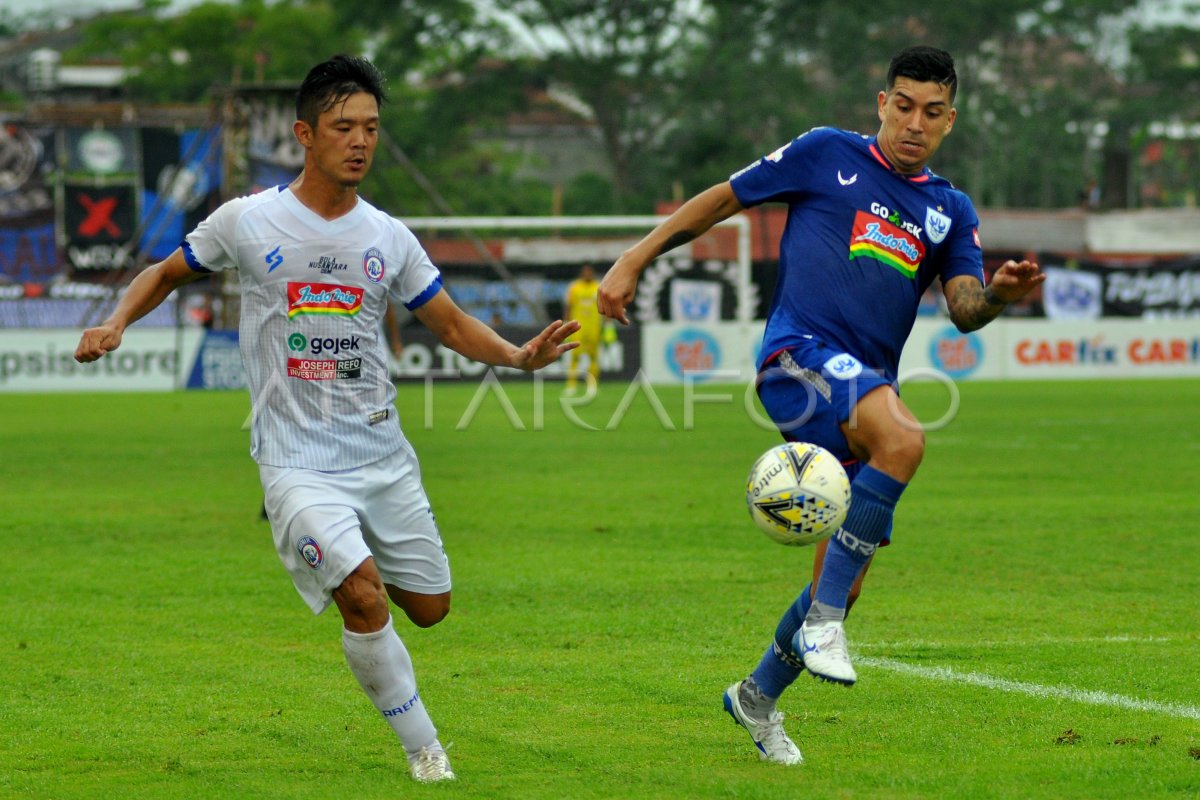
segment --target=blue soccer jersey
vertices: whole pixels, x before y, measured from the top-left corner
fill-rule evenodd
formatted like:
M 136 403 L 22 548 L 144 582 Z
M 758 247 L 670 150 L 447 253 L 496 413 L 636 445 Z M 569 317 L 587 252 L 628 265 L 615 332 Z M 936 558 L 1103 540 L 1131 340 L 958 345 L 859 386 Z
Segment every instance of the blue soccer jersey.
M 828 128 L 815 128 L 731 177 L 733 191 L 744 208 L 771 201 L 788 203 L 788 217 L 780 245 L 780 269 L 759 357 L 759 365 L 804 338 L 814 338 L 857 357 L 867 367 L 881 370 L 895 381 L 901 351 L 914 323 L 920 298 L 936 276 L 944 282 L 961 274 L 983 278 L 977 214 L 968 196 L 928 169 L 911 176 L 896 172 L 883 155 L 874 137 Z

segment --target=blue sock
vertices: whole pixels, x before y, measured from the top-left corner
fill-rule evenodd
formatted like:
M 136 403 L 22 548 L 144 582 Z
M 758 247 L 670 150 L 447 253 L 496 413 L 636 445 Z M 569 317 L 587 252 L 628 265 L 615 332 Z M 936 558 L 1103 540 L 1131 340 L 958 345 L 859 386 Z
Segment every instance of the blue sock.
M 773 642 L 766 650 L 759 664 L 750 675 L 761 692 L 769 698 L 776 699 L 795 681 L 802 671 L 802 663 L 792 654 L 792 640 L 808 612 L 811 602 L 812 586 L 810 582 L 783 615 L 777 627 Z
M 814 622 L 832 619 L 844 619 L 848 596 L 861 569 L 870 558 L 890 525 L 896 504 L 907 485 L 870 466 L 864 466 L 853 482 L 850 508 L 843 526 L 831 539 L 827 550 L 815 596 Z

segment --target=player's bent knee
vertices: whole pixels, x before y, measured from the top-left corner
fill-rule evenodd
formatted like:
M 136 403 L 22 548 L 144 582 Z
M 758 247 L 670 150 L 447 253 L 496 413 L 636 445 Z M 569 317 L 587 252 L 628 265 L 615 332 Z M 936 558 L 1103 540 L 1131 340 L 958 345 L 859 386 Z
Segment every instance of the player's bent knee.
M 901 480 L 908 480 L 916 471 L 923 459 L 925 448 L 925 437 L 923 431 L 902 429 L 894 432 L 871 451 L 871 462 Z
M 432 609 L 404 609 L 406 614 L 415 625 L 422 628 L 429 628 L 441 622 L 449 614 L 449 604 L 448 600 L 443 606 Z
M 431 595 L 408 591 L 389 585 L 387 591 L 392 600 L 405 614 L 414 625 L 423 628 L 431 627 L 439 623 L 449 614 L 451 597 L 450 593 Z
M 382 584 L 377 583 L 356 570 L 333 592 L 333 598 L 342 616 L 347 628 L 356 632 L 369 632 L 380 629 L 386 622 L 388 612 L 386 598 Z

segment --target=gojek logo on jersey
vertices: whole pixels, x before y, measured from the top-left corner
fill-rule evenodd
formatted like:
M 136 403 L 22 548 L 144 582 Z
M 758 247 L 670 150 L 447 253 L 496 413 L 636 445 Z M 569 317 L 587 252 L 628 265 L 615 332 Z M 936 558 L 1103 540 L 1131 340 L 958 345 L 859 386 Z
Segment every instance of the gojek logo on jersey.
M 341 338 L 329 337 L 314 337 L 310 338 L 299 332 L 293 332 L 287 339 L 289 349 L 296 352 L 309 350 L 315 355 L 327 354 L 332 355 L 338 355 L 345 352 L 358 351 L 360 347 L 360 337 L 356 335 Z
M 300 315 L 312 314 L 326 316 L 344 316 L 353 317 L 361 310 L 364 293 L 362 288 L 341 286 L 332 284 L 301 282 L 289 282 L 287 286 L 288 298 L 288 318 L 292 319 Z
M 850 241 L 849 256 L 851 260 L 864 257 L 875 259 L 895 269 L 907 277 L 913 278 L 925 256 L 925 247 L 917 236 L 888 220 L 864 211 L 856 213 Z

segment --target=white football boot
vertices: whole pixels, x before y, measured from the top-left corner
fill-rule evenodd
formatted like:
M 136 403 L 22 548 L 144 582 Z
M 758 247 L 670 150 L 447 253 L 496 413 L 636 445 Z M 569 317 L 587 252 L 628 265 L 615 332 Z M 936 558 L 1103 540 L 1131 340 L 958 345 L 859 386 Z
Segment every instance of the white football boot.
M 793 651 L 804 661 L 804 667 L 815 676 L 824 680 L 849 686 L 856 682 L 857 676 L 850 660 L 843 621 L 829 621 L 812 625 L 806 621 L 797 632 L 793 640 Z
M 803 758 L 798 748 L 785 732 L 782 725 L 784 715 L 778 711 L 772 712 L 765 721 L 752 718 L 746 714 L 739 700 L 739 691 L 743 682 L 739 681 L 728 688 L 724 694 L 724 707 L 734 721 L 748 732 L 759 754 L 760 760 L 787 765 L 803 764 Z
M 433 749 L 423 747 L 410 763 L 410 773 L 417 782 L 428 783 L 447 780 L 454 780 L 456 777 L 450 766 L 446 752 L 440 746 Z

